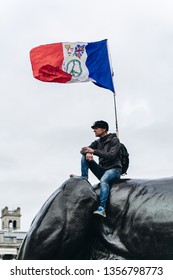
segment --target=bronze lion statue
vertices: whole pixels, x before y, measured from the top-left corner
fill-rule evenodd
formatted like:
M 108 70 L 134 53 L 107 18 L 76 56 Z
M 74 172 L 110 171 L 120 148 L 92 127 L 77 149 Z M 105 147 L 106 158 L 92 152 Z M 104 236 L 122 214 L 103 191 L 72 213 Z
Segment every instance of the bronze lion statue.
M 18 260 L 77 260 L 75 259 L 86 260 L 110 259 L 143 260 L 159 260 L 164 259 L 169 260 L 173 260 L 173 177 L 160 179 L 151 180 L 143 179 L 121 179 L 112 183 L 107 208 L 107 218 L 97 216 L 92 213 L 97 207 L 99 192 L 99 184 L 92 186 L 87 180 L 78 178 L 70 178 L 50 196 L 34 219 L 28 232 L 21 246 L 18 256 Z

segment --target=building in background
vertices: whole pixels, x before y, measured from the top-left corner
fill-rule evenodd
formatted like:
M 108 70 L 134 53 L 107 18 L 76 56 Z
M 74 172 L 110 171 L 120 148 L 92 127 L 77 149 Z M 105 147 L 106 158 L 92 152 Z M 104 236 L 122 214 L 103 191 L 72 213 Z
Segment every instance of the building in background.
M 10 259 L 16 259 L 20 246 L 26 234 L 26 232 L 24 232 L 20 231 L 21 223 L 21 211 L 20 207 L 14 210 L 9 210 L 6 206 L 1 212 L 1 220 L 0 241 L 0 260 Z

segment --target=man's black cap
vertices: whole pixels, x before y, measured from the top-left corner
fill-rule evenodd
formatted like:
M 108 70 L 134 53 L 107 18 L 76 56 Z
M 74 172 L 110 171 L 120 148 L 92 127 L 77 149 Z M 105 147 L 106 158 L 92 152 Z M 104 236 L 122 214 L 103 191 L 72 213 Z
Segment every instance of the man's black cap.
M 107 130 L 108 131 L 109 130 L 109 126 L 108 123 L 102 120 L 98 121 L 96 121 L 91 127 L 92 129 L 97 128 L 102 128 Z

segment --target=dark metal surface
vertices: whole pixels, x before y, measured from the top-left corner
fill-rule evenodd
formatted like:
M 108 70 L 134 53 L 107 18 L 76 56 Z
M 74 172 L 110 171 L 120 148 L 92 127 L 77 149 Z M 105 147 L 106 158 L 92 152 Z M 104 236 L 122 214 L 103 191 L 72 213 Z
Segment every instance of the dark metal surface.
M 93 215 L 93 211 L 97 208 L 97 201 L 99 194 L 99 185 L 92 187 L 86 180 L 74 178 L 67 180 L 45 203 L 36 216 L 30 228 L 19 252 L 18 259 L 34 259 L 32 260 L 53 259 L 109 259 L 173 259 L 173 177 L 154 180 L 137 180 L 132 179 L 120 180 L 112 184 L 107 209 L 107 219 Z

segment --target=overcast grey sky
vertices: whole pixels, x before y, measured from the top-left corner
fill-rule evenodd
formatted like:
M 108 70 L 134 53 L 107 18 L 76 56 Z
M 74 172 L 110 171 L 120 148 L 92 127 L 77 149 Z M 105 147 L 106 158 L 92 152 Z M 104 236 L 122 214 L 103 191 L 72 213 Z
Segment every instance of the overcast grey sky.
M 94 121 L 102 119 L 107 121 L 110 125 L 110 133 L 115 130 L 113 95 L 110 91 L 97 87 L 93 83 L 57 84 L 41 82 L 33 78 L 29 56 L 30 49 L 39 45 L 58 42 L 74 42 L 79 41 L 90 42 L 108 39 L 115 76 L 116 99 L 120 139 L 128 148 L 130 155 L 130 166 L 127 178 L 158 178 L 172 176 L 173 140 L 173 29 L 173 2 L 168 0 L 88 0 L 84 2 L 78 0 L 72 1 L 46 0 L 1 0 L 0 19 L 0 34 L 1 38 L 0 57 L 1 66 L 0 71 L 1 82 L 0 109 L 0 210 L 6 206 L 12 209 L 21 206 L 22 216 L 22 230 L 28 230 L 32 220 L 48 197 L 68 178 L 70 173 L 80 174 L 80 148 L 91 143 L 95 139 L 91 127 Z M 91 175 L 91 184 L 97 183 L 96 179 Z

